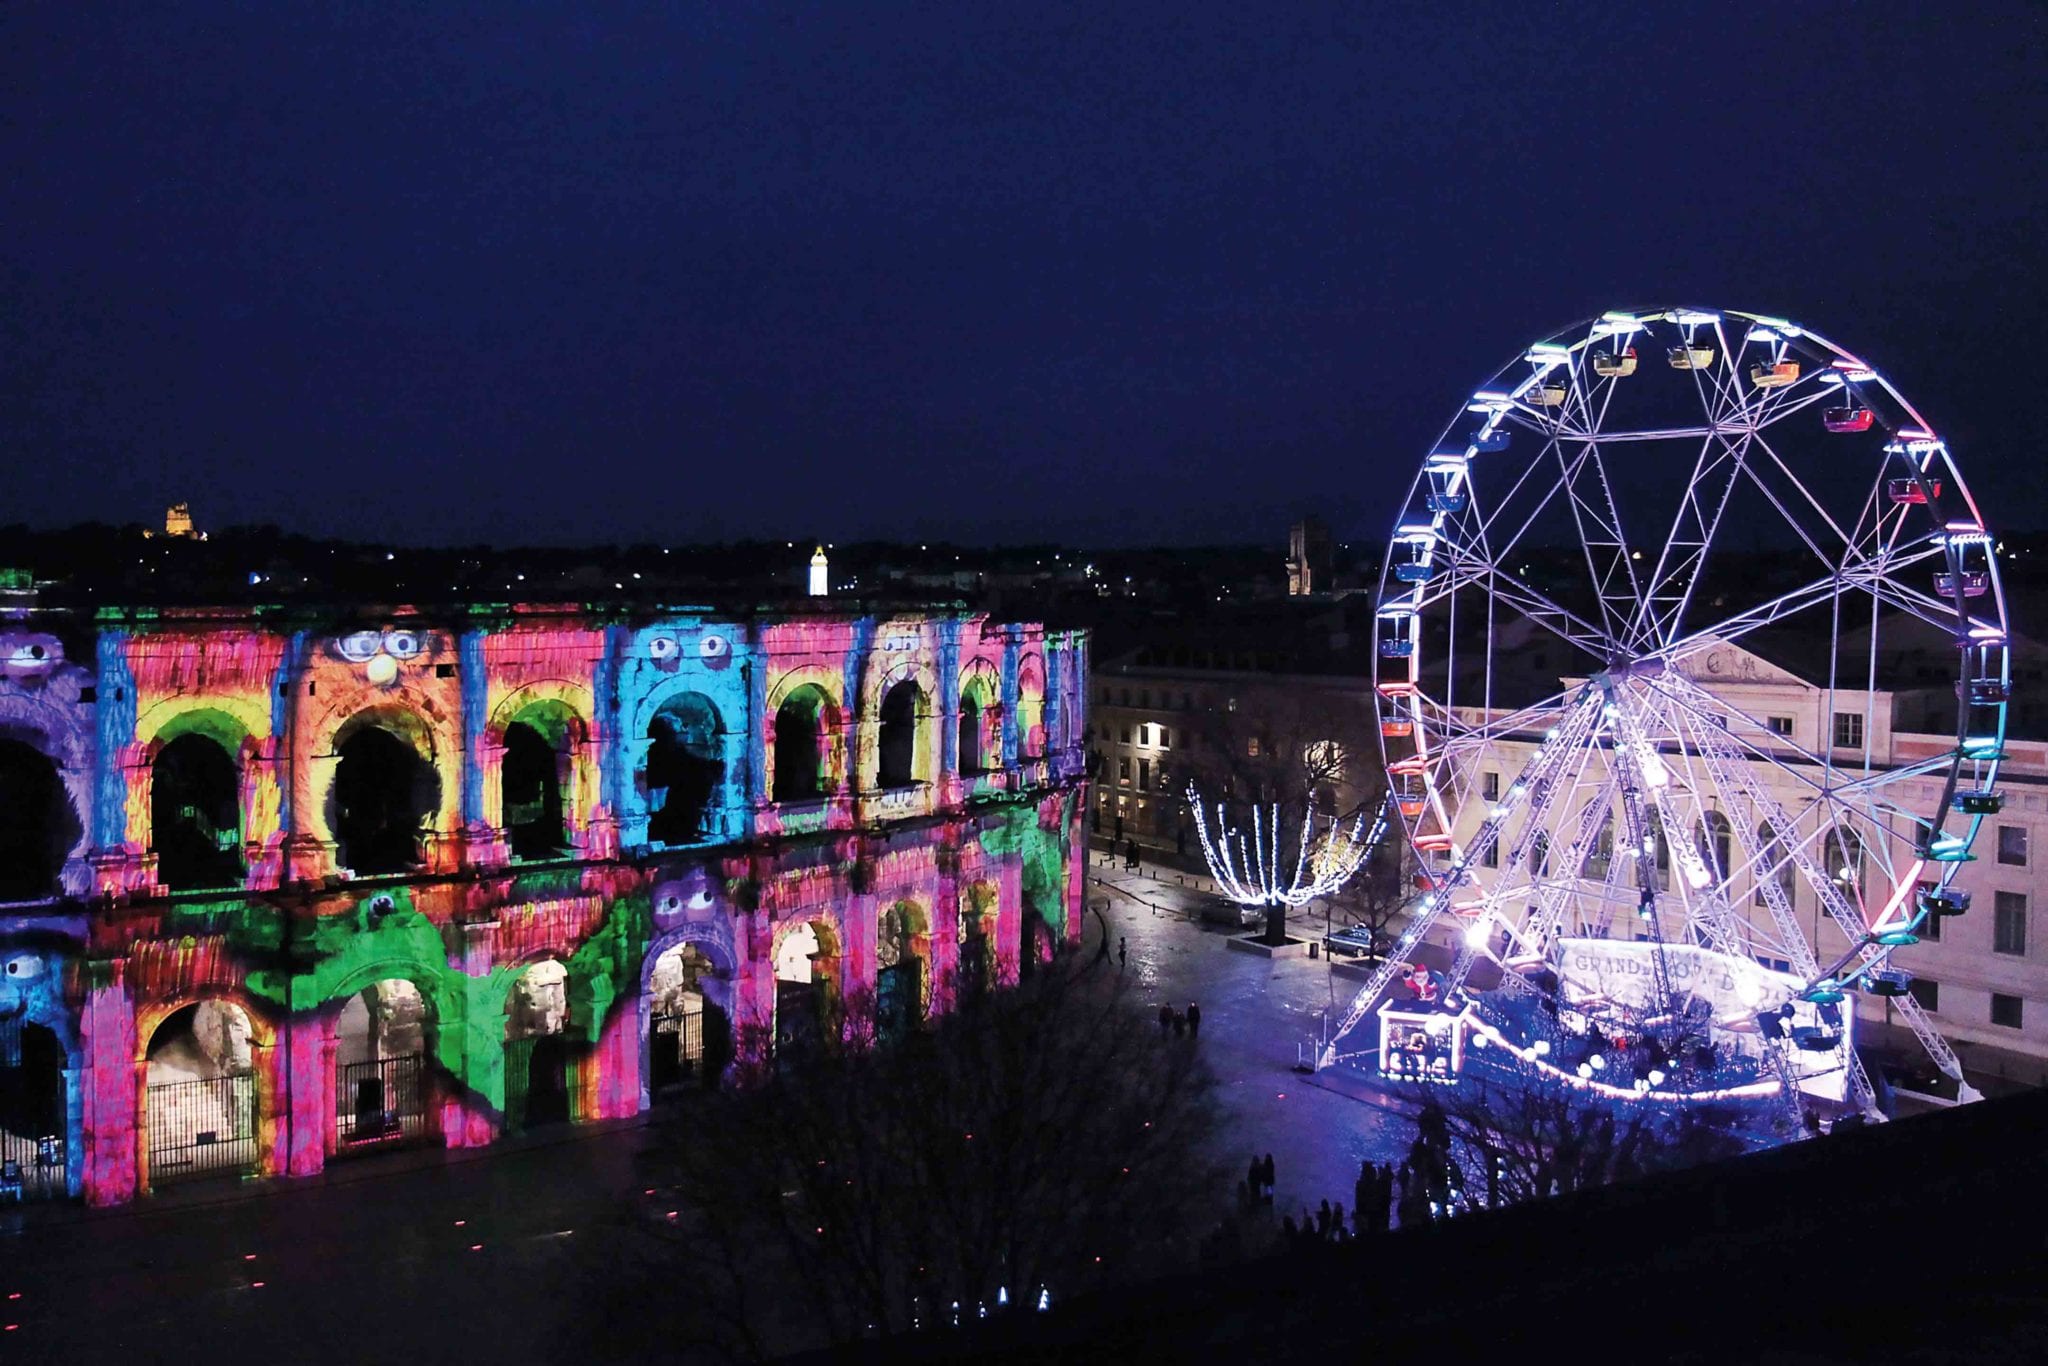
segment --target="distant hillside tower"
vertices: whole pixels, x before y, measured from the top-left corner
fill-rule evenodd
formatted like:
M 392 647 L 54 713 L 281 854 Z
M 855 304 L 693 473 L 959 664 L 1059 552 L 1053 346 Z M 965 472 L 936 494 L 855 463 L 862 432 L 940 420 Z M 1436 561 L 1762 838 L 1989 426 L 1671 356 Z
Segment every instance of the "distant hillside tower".
M 165 514 L 164 535 L 169 538 L 182 538 L 205 539 L 204 534 L 196 531 L 188 502 L 181 501 L 168 506 Z
M 810 596 L 826 596 L 829 592 L 829 566 L 824 547 L 820 544 L 809 561 L 808 592 Z
M 1333 586 L 1333 564 L 1332 545 L 1327 525 L 1318 517 L 1306 516 L 1291 528 L 1288 567 L 1288 590 L 1291 597 L 1330 591 Z

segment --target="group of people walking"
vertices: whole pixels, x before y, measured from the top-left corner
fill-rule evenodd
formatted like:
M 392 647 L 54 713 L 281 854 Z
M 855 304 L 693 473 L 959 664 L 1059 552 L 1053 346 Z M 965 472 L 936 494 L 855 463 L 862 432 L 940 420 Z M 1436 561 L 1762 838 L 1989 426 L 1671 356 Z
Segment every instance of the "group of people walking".
M 1190 1002 L 1184 1012 L 1169 1003 L 1161 1003 L 1158 1018 L 1163 1034 L 1170 1032 L 1176 1037 L 1198 1037 L 1201 1020 L 1201 1011 L 1198 1003 Z

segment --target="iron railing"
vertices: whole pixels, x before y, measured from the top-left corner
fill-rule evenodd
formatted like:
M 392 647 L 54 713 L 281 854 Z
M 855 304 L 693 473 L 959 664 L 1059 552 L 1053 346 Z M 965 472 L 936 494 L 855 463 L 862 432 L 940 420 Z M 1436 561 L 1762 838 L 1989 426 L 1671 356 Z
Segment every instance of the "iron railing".
M 248 1073 L 148 1086 L 148 1120 L 150 1136 L 150 1180 L 153 1185 L 196 1177 L 252 1174 L 259 1162 L 256 1077 Z
M 655 1013 L 650 1016 L 650 1058 L 649 1089 L 655 1092 L 699 1078 L 704 1059 L 703 1012 L 669 1014 Z
M 0 1200 L 56 1199 L 67 1195 L 65 1138 L 61 1135 L 22 1136 L 0 1129 Z
M 407 1144 L 425 1138 L 427 1126 L 424 1087 L 425 1057 L 420 1052 L 407 1055 L 343 1064 L 336 1068 L 336 1105 L 338 1148 L 340 1153 Z

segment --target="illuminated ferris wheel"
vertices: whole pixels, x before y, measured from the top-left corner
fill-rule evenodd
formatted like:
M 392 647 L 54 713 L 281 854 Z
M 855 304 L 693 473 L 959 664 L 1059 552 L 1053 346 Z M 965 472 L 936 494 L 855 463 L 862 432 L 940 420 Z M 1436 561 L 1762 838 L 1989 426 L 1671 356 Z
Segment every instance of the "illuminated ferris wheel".
M 1894 386 L 1856 356 L 1790 321 L 1729 311 L 1609 312 L 1531 346 L 1471 396 L 1417 473 L 1388 548 L 1375 617 L 1378 722 L 1393 801 L 1424 871 L 1406 931 L 1321 1050 L 1324 1064 L 1369 1048 L 1360 1025 L 1405 974 L 1421 983 L 1417 1018 L 1440 1038 L 1451 1015 L 1466 1059 L 1485 1053 L 1617 1096 L 1821 1095 L 1869 1111 L 1874 1093 L 1852 1045 L 1858 1015 L 1899 1018 L 1959 1085 L 1962 1071 L 1893 957 L 1969 905 L 1954 879 L 1985 816 L 1996 812 L 2009 681 L 2006 623 L 1993 545 L 1948 446 Z

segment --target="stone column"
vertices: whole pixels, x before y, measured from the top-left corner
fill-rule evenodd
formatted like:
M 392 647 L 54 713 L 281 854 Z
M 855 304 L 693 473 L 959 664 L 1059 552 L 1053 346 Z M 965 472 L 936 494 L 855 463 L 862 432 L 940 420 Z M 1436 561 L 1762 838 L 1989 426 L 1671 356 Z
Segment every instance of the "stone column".
M 81 1123 L 72 1140 L 82 1146 L 82 1180 L 87 1204 L 96 1207 L 118 1205 L 133 1199 L 139 1187 L 138 1156 L 144 1145 L 136 1131 L 139 1093 L 146 1080 L 146 1065 L 140 1062 L 132 1000 L 125 981 L 126 959 L 89 964 L 88 975 L 103 979 L 90 990 L 81 1015 Z

